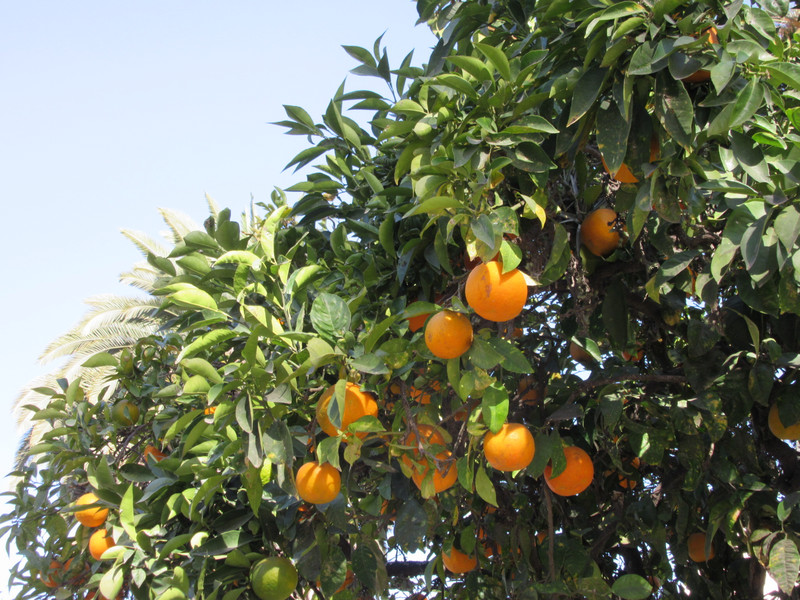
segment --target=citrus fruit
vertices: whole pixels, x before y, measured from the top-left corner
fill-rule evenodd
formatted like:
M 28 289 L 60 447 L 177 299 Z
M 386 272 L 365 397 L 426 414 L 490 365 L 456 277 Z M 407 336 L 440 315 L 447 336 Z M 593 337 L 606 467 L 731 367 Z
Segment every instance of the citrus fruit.
M 143 457 L 146 462 L 149 455 L 156 461 L 158 462 L 166 458 L 166 454 L 159 450 L 153 445 L 147 445 L 143 453 Z
M 466 281 L 465 290 L 465 295 L 467 302 L 479 316 L 490 321 L 499 322 L 508 321 L 516 317 L 522 312 L 528 296 L 528 289 L 524 275 L 517 268 L 504 273 L 500 261 L 491 261 L 479 265 L 472 269 Z
M 425 313 L 418 315 L 414 316 L 407 319 L 410 331 L 415 332 L 423 327 L 427 319 L 430 315 L 430 313 Z
M 601 161 L 606 172 L 610 174 L 613 179 L 622 183 L 636 183 L 640 180 L 631 172 L 631 170 L 624 162 L 616 173 L 611 174 L 608 166 L 601 154 Z
M 445 446 L 445 440 L 441 433 L 431 425 L 423 424 L 418 424 L 417 429 L 422 439 L 423 446 Z M 412 451 L 415 458 L 419 458 L 421 453 L 418 447 L 418 439 L 416 434 L 412 431 L 407 434 L 404 440 L 404 445 L 413 447 Z M 410 457 L 404 453 L 402 460 L 409 468 L 413 468 L 413 463 Z
M 444 310 L 433 315 L 427 322 L 424 335 L 426 346 L 433 355 L 442 359 L 457 358 L 469 350 L 473 340 L 473 331 L 469 318 L 462 314 L 447 310 Z
M 794 424 L 787 427 L 781 422 L 777 404 L 773 404 L 769 410 L 768 419 L 768 426 L 771 432 L 777 437 L 784 440 L 795 441 L 800 439 L 800 422 Z
M 533 460 L 535 449 L 534 439 L 528 428 L 519 423 L 505 423 L 497 433 L 487 432 L 484 437 L 484 453 L 489 464 L 494 468 L 501 471 L 514 471 L 526 468 Z
M 442 561 L 446 569 L 455 574 L 460 574 L 468 572 L 474 569 L 477 565 L 477 556 L 469 556 L 455 548 L 452 548 L 450 553 L 442 552 Z
M 109 512 L 107 508 L 94 507 L 80 510 L 74 513 L 78 522 L 87 527 L 98 527 L 104 523 Z M 92 492 L 81 495 L 76 502 L 76 506 L 90 505 L 98 503 L 100 499 Z
M 545 466 L 544 475 L 546 483 L 553 493 L 562 496 L 570 496 L 579 494 L 591 484 L 594 473 L 594 468 L 590 456 L 582 449 L 575 446 L 569 446 L 563 449 L 566 460 L 566 467 L 557 477 L 551 477 L 552 471 L 552 465 Z
M 537 383 L 533 376 L 528 375 L 520 379 L 518 385 L 518 394 L 521 401 L 526 404 L 535 404 L 539 398 L 539 391 Z
M 89 538 L 89 550 L 92 557 L 97 560 L 100 560 L 104 552 L 115 545 L 115 541 L 104 527 L 95 531 Z
M 54 559 L 50 564 L 47 572 L 40 574 L 40 579 L 45 586 L 51 588 L 59 587 L 60 573 L 63 567 L 62 563 Z
M 456 465 L 454 461 L 450 461 L 452 454 L 450 451 L 444 451 L 436 454 L 437 461 L 443 461 L 441 465 L 437 466 L 432 476 L 432 480 L 435 493 L 440 493 L 450 488 L 456 483 L 458 475 Z M 424 464 L 421 470 L 415 468 L 412 474 L 412 479 L 418 488 L 422 489 L 422 484 L 430 469 L 430 465 Z
M 623 351 L 622 354 L 623 359 L 629 362 L 638 362 L 642 360 L 644 356 L 644 350 L 641 348 L 639 348 L 635 355 L 630 353 L 626 351 Z
M 356 383 L 347 382 L 345 394 L 344 411 L 341 420 L 341 429 L 344 430 L 352 423 L 364 416 L 378 416 L 378 407 L 371 393 L 362 390 Z M 333 425 L 328 414 L 328 408 L 335 391 L 335 384 L 326 389 L 318 401 L 316 412 L 317 421 L 323 431 L 330 436 L 337 436 L 341 432 Z M 359 437 L 364 437 L 366 433 L 358 433 Z
M 112 411 L 112 418 L 117 425 L 130 426 L 137 422 L 139 417 L 140 411 L 138 406 L 129 400 L 121 400 L 114 404 Z
M 255 595 L 261 600 L 284 600 L 290 596 L 297 586 L 298 582 L 298 574 L 296 568 L 290 560 L 284 557 L 267 557 L 254 564 L 250 573 L 250 581 Z
M 610 208 L 600 208 L 591 212 L 586 216 L 581 225 L 581 241 L 592 254 L 602 257 L 608 256 L 618 247 L 620 240 L 620 234 L 614 228 L 618 214 Z
M 412 386 L 409 390 L 409 397 L 421 404 L 430 404 L 431 400 L 431 394 L 423 388 L 422 390 L 416 388 Z M 435 393 L 441 390 L 441 385 L 439 381 L 434 380 L 426 387 Z
M 341 485 L 341 477 L 337 469 L 329 463 L 321 464 L 313 460 L 301 466 L 296 475 L 296 485 L 299 496 L 305 501 L 314 504 L 324 504 L 332 501 L 338 495 Z
M 705 551 L 706 543 L 706 534 L 701 532 L 697 532 L 690 535 L 687 542 L 689 556 L 692 561 L 697 562 L 704 562 L 711 559 L 715 556 L 715 550 L 712 542 L 707 555 Z

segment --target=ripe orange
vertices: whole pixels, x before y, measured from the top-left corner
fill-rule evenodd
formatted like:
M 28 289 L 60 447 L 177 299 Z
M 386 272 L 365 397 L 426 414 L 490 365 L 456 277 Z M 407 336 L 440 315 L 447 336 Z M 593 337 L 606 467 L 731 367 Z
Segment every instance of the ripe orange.
M 455 574 L 461 574 L 471 571 L 477 567 L 477 558 L 475 555 L 469 556 L 455 548 L 452 548 L 450 553 L 442 552 L 442 561 L 446 569 Z
M 612 178 L 622 183 L 637 183 L 639 180 L 631 171 L 629 167 L 623 162 L 617 173 L 611 174 L 608 166 L 601 154 L 601 161 L 606 172 L 612 175 Z
M 416 425 L 421 437 L 423 446 L 445 446 L 445 440 L 441 433 L 431 425 L 424 424 Z M 413 456 L 418 459 L 421 453 L 418 447 L 417 436 L 413 431 L 407 434 L 404 440 L 404 445 L 413 447 Z M 412 467 L 413 463 L 409 456 L 406 454 L 402 456 L 402 460 L 407 466 Z
M 458 474 L 455 462 L 450 460 L 452 456 L 451 451 L 444 451 L 436 454 L 437 461 L 446 461 L 435 469 L 432 478 L 435 493 L 440 493 L 452 487 L 457 481 Z M 418 488 L 422 489 L 422 484 L 430 469 L 430 465 L 424 464 L 421 470 L 415 468 L 412 473 L 412 479 Z
M 644 356 L 644 350 L 640 347 L 635 355 L 623 350 L 622 355 L 623 359 L 630 362 L 638 362 L 642 360 Z
M 431 394 L 424 390 L 419 390 L 412 386 L 409 391 L 409 397 L 421 404 L 430 404 L 431 400 Z M 439 381 L 432 381 L 429 385 L 430 390 L 437 392 L 441 390 L 441 385 Z
M 800 422 L 794 424 L 787 427 L 781 422 L 777 404 L 773 404 L 769 410 L 768 419 L 768 426 L 771 432 L 779 439 L 793 441 L 800 440 Z
M 491 261 L 479 265 L 472 269 L 466 281 L 465 290 L 465 295 L 467 302 L 475 311 L 480 316 L 490 321 L 499 322 L 508 321 L 518 316 L 522 311 L 527 300 L 528 292 L 527 284 L 524 275 L 517 269 L 513 269 L 506 273 L 502 272 L 502 263 L 498 261 Z
M 301 466 L 296 475 L 296 485 L 299 497 L 307 502 L 314 504 L 325 504 L 335 499 L 341 489 L 341 476 L 335 467 L 328 463 L 320 465 L 317 461 L 312 461 Z
M 139 407 L 130 400 L 122 400 L 115 403 L 111 410 L 113 422 L 123 426 L 130 426 L 137 422 L 140 414 Z
M 92 557 L 97 560 L 100 560 L 104 552 L 115 545 L 115 541 L 107 530 L 104 528 L 96 530 L 90 537 L 89 542 L 89 550 Z
M 487 432 L 484 437 L 484 455 L 491 466 L 500 471 L 514 471 L 525 469 L 533 460 L 535 449 L 534 439 L 528 428 L 519 423 L 505 423 L 497 433 Z
M 364 416 L 378 416 L 378 406 L 370 392 L 363 391 L 356 383 L 347 382 L 346 387 L 344 413 L 341 419 L 341 430 L 345 429 L 352 423 Z M 316 415 L 317 421 L 323 431 L 330 436 L 337 436 L 340 431 L 333 425 L 328 415 L 328 407 L 335 392 L 335 385 L 331 385 L 322 395 L 317 404 Z M 359 433 L 358 437 L 364 437 L 366 433 Z
M 414 316 L 407 319 L 408 320 L 409 328 L 411 332 L 416 332 L 424 326 L 425 322 L 430 315 L 430 313 L 425 313 L 423 314 Z
M 533 376 L 528 375 L 528 376 L 523 377 L 519 380 L 518 389 L 518 393 L 521 401 L 526 404 L 536 404 L 539 398 L 539 391 L 537 383 Z
M 707 555 L 705 551 L 706 541 L 706 534 L 701 532 L 697 532 L 690 535 L 687 542 L 689 556 L 692 561 L 697 562 L 705 562 L 712 559 L 715 555 L 713 541 Z
M 547 465 L 544 471 L 544 475 L 546 483 L 553 493 L 562 496 L 570 496 L 579 494 L 591 484 L 594 474 L 594 467 L 590 457 L 583 449 L 575 446 L 567 446 L 564 450 L 566 461 L 566 466 L 562 473 L 555 477 L 551 477 L 552 471 L 552 465 Z
M 608 256 L 618 247 L 620 240 L 620 234 L 614 228 L 618 214 L 610 208 L 599 208 L 589 213 L 582 222 L 581 229 L 581 241 L 592 254 L 602 257 Z
M 204 415 L 214 415 L 216 411 L 217 407 L 215 406 L 209 406 L 204 409 Z
M 469 350 L 473 340 L 473 329 L 468 317 L 463 314 L 447 310 L 443 310 L 433 315 L 427 322 L 424 335 L 426 346 L 433 355 L 442 359 L 457 358 Z
M 54 559 L 50 564 L 47 573 L 40 573 L 40 579 L 45 586 L 51 588 L 59 587 L 60 583 L 60 573 L 64 565 L 60 562 Z
M 159 450 L 153 445 L 147 445 L 143 453 L 143 460 L 147 461 L 148 456 L 152 456 L 155 461 L 158 462 L 166 458 L 166 454 Z
M 94 507 L 80 510 L 74 513 L 78 522 L 87 527 L 98 527 L 104 523 L 109 512 L 107 508 Z M 92 492 L 81 495 L 75 503 L 79 506 L 95 504 L 99 502 L 99 498 Z

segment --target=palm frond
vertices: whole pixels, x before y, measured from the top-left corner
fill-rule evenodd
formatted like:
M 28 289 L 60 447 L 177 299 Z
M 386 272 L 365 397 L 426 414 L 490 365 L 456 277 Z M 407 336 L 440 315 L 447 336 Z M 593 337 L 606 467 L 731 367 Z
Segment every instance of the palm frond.
M 150 293 L 154 290 L 156 281 L 163 276 L 163 273 L 148 263 L 137 263 L 132 270 L 124 272 L 120 274 L 120 282 L 144 291 Z
M 169 249 L 168 249 L 158 241 L 142 232 L 126 229 L 121 229 L 121 233 L 135 245 L 144 256 L 151 253 L 157 256 L 165 256 L 169 253 Z
M 106 324 L 89 331 L 72 330 L 51 342 L 40 357 L 41 362 L 46 363 L 58 358 L 75 354 L 86 356 L 90 356 L 99 352 L 115 350 L 133 345 L 138 339 L 149 336 L 156 332 L 160 326 L 160 322 L 152 319 L 131 322 Z
M 104 294 L 91 297 L 85 301 L 90 306 L 90 310 L 84 315 L 75 327 L 85 331 L 113 321 L 119 322 L 152 319 L 157 312 L 164 300 L 153 296 L 122 296 L 111 294 Z
M 208 205 L 209 211 L 211 215 L 216 220 L 220 211 L 219 207 L 214 199 L 206 192 L 205 198 Z
M 173 236 L 173 241 L 177 243 L 182 240 L 184 236 L 190 232 L 201 229 L 201 227 L 195 223 L 193 219 L 183 213 L 169 209 L 160 208 L 159 211 L 165 223 L 169 226 Z

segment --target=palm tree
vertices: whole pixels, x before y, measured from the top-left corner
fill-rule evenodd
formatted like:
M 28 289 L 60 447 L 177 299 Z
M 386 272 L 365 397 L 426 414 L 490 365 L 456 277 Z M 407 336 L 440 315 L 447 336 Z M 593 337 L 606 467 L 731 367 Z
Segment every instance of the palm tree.
M 87 298 L 88 311 L 72 328 L 49 344 L 40 357 L 41 363 L 49 363 L 59 359 L 66 359 L 58 368 L 29 382 L 14 401 L 14 410 L 18 426 L 25 431 L 17 456 L 18 461 L 24 459 L 25 451 L 39 440 L 47 425 L 43 420 L 32 425 L 30 419 L 32 412 L 23 407 L 42 407 L 49 399 L 36 388 L 59 389 L 59 378 L 71 381 L 81 377 L 81 386 L 90 402 L 110 397 L 115 388 L 108 377 L 113 371 L 113 367 L 83 368 L 83 363 L 90 357 L 100 352 L 117 353 L 136 344 L 138 340 L 156 333 L 173 314 L 163 308 L 164 299 L 152 293 L 159 279 L 167 274 L 146 261 L 140 261 L 130 271 L 120 274 L 120 281 L 144 292 L 136 295 L 101 295 Z M 189 217 L 172 210 L 158 209 L 169 229 L 164 239 L 172 245 L 182 240 L 185 235 L 201 228 Z M 123 229 L 121 233 L 134 244 L 143 255 L 165 256 L 169 255 L 170 247 L 141 232 Z M 207 197 L 211 215 L 215 218 L 219 211 L 211 198 Z

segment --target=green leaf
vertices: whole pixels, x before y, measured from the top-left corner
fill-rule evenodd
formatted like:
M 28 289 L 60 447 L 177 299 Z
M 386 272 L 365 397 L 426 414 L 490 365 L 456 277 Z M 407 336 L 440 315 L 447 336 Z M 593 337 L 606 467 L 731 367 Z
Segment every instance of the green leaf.
M 475 90 L 472 84 L 460 76 L 455 74 L 449 73 L 451 74 L 442 74 L 433 79 L 430 83 L 432 85 L 442 85 L 452 89 L 465 96 L 474 99 L 478 99 L 478 94 Z
M 507 390 L 500 383 L 494 383 L 484 391 L 481 408 L 484 422 L 493 433 L 497 433 L 506 421 L 509 410 L 509 398 Z
M 784 84 L 795 90 L 800 89 L 800 65 L 792 63 L 768 63 L 764 65 L 769 72 L 771 76 L 773 84 Z
M 612 593 L 618 595 L 624 600 L 644 600 L 650 597 L 653 589 L 651 585 L 647 580 L 640 576 L 635 574 L 625 574 L 618 578 L 613 584 L 611 588 Z
M 211 538 L 194 549 L 193 553 L 199 556 L 219 556 L 223 557 L 235 549 L 244 547 L 253 540 L 253 535 L 246 531 L 237 530 L 233 530 L 222 533 L 218 536 Z
M 116 367 L 118 363 L 117 359 L 111 354 L 107 352 L 100 352 L 95 354 L 82 363 L 81 366 L 85 368 L 91 368 L 107 366 L 112 366 Z
M 481 498 L 490 505 L 497 507 L 496 491 L 482 464 L 479 464 L 475 479 L 476 490 Z
M 341 441 L 339 437 L 326 437 L 317 445 L 316 454 L 320 464 L 325 463 L 329 463 L 335 468 L 339 469 L 339 448 Z
M 132 482 L 123 495 L 120 505 L 120 523 L 127 534 L 132 539 L 136 539 L 136 531 L 134 523 L 134 493 L 137 488 Z
M 491 344 L 486 340 L 480 337 L 475 337 L 472 345 L 469 350 L 468 359 L 477 367 L 488 370 L 494 367 L 504 360 L 504 356 L 495 350 Z
M 787 594 L 791 594 L 797 580 L 797 576 L 800 571 L 800 554 L 794 542 L 790 539 L 784 538 L 773 545 L 770 550 L 769 559 L 769 566 L 768 570 L 779 586 L 782 591 Z
M 200 375 L 210 382 L 217 384 L 223 382 L 223 379 L 213 365 L 204 359 L 200 358 L 185 358 L 180 363 L 186 370 L 193 374 Z
M 473 46 L 480 51 L 489 61 L 498 72 L 503 79 L 511 81 L 512 77 L 509 62 L 504 52 L 499 48 L 484 43 L 476 42 Z
M 466 56 L 449 56 L 446 60 L 454 64 L 458 67 L 470 74 L 480 81 L 492 81 L 493 79 L 491 72 L 485 63 L 476 57 Z
M 595 102 L 603 86 L 605 79 L 609 72 L 607 69 L 594 68 L 587 71 L 583 74 L 575 85 L 570 109 L 570 113 L 567 125 L 569 127 L 575 123 L 586 114 Z
M 615 281 L 606 288 L 602 308 L 603 324 L 608 333 L 613 345 L 619 349 L 624 349 L 627 344 L 628 338 L 628 327 L 629 319 L 625 294 L 625 289 L 620 281 Z
M 394 217 L 394 213 L 387 213 L 379 228 L 379 241 L 384 251 L 392 258 L 396 258 L 396 252 L 394 244 L 394 228 L 395 222 Z
M 655 97 L 655 113 L 662 125 L 673 139 L 688 151 L 692 152 L 694 113 L 692 101 L 684 84 L 674 79 L 666 72 L 660 72 L 656 80 Z
M 197 288 L 192 289 L 185 289 L 179 290 L 169 295 L 169 298 L 176 304 L 183 307 L 194 309 L 207 309 L 219 312 L 217 305 L 212 296 L 206 292 Z
M 192 231 L 185 235 L 183 239 L 188 246 L 202 250 L 215 251 L 219 251 L 220 247 L 217 241 L 207 233 L 202 231 Z
M 321 336 L 334 343 L 338 342 L 349 329 L 351 320 L 351 312 L 345 301 L 335 295 L 323 292 L 314 301 L 309 315 L 313 327 Z
M 751 118 L 764 101 L 764 89 L 758 79 L 754 78 L 737 94 L 730 122 L 730 126 L 733 128 L 739 127 Z
M 488 341 L 496 352 L 503 356 L 502 367 L 512 373 L 529 374 L 533 372 L 533 368 L 524 353 L 512 342 L 503 338 L 493 337 Z
M 208 350 L 236 336 L 236 332 L 226 329 L 215 329 L 202 335 L 185 347 L 178 357 L 178 361 L 183 359 Z
M 423 213 L 432 215 L 441 214 L 445 214 L 448 209 L 458 209 L 464 207 L 463 203 L 451 197 L 440 196 L 436 196 L 426 200 L 415 206 L 403 215 L 404 219 L 417 214 Z
M 598 110 L 597 129 L 597 136 L 598 148 L 611 174 L 616 174 L 623 163 L 627 149 L 628 139 L 632 121 L 624 119 L 615 103 L 609 101 L 609 107 Z

